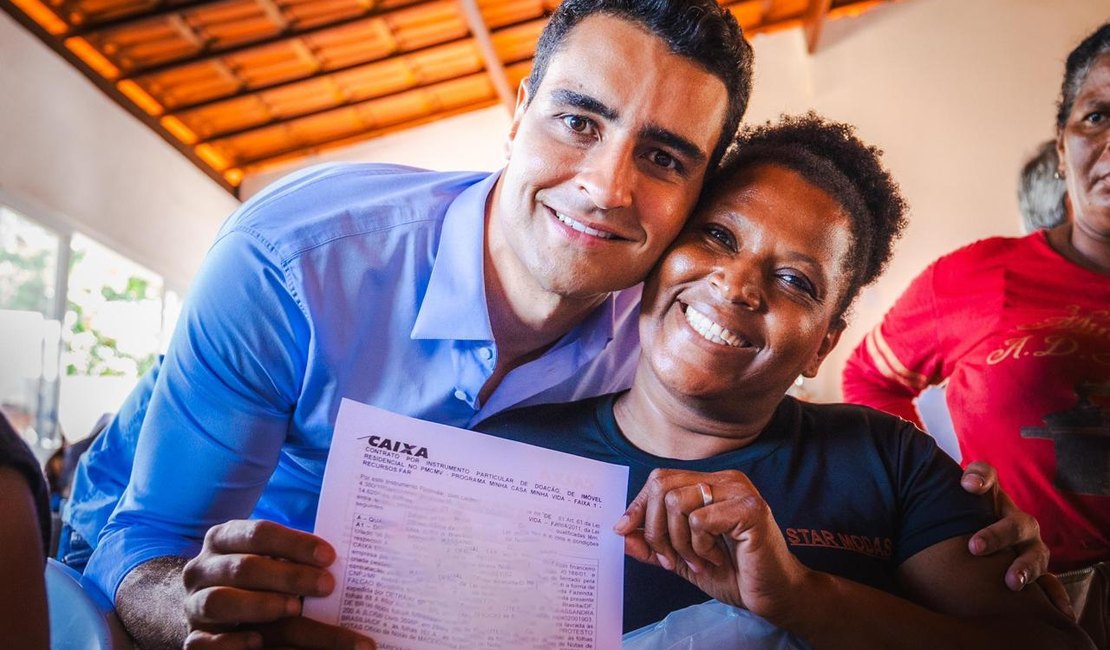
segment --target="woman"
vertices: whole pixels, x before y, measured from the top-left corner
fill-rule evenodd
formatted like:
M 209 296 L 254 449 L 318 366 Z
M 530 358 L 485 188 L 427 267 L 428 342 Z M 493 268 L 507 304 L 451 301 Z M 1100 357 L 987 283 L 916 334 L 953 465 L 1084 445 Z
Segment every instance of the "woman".
M 706 198 L 645 285 L 640 327 L 642 354 L 630 391 L 567 405 L 548 405 L 507 413 L 478 427 L 491 433 L 629 466 L 632 503 L 615 530 L 626 537 L 627 555 L 640 561 L 625 565 L 625 629 L 635 629 L 674 610 L 712 597 L 746 608 L 807 640 L 813 647 L 946 647 L 976 642 L 983 647 L 1081 648 L 1086 640 L 1036 589 L 1010 593 L 1000 579 L 1012 555 L 970 556 L 966 538 L 991 518 L 990 504 L 959 489 L 959 470 L 928 438 L 904 421 L 862 407 L 809 405 L 784 395 L 798 375 L 813 376 L 841 336 L 845 314 L 861 287 L 877 278 L 904 223 L 902 200 L 874 150 L 857 141 L 850 128 L 809 116 L 746 132 L 706 193 Z
M 917 421 L 912 400 L 926 385 L 948 381 L 947 399 L 964 459 L 984 460 L 995 466 L 1002 486 L 1019 507 L 1038 518 L 1051 553 L 1050 571 L 1092 573 L 1092 565 L 1110 560 L 1110 27 L 1107 23 L 1090 35 L 1068 56 L 1057 118 L 1058 175 L 1065 181 L 1068 219 L 1064 224 L 1020 238 L 991 238 L 939 259 L 918 278 L 852 356 L 844 372 L 844 397 Z M 1088 628 L 1100 643 L 1110 645 L 1110 635 L 1104 625 L 1099 632 Z M 1086 616 L 1107 613 L 1105 600 Z

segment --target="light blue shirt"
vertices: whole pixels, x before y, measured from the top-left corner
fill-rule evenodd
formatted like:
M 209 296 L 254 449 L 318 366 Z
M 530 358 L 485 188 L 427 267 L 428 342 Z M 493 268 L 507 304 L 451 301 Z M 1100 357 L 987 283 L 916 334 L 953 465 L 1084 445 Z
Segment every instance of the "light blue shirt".
M 113 599 L 120 582 L 136 566 L 157 556 L 194 556 L 208 527 L 234 518 L 263 518 L 311 531 L 339 400 L 347 397 L 410 416 L 467 428 L 496 413 L 519 405 L 570 401 L 624 389 L 630 384 L 639 349 L 636 327 L 640 288 L 614 294 L 537 359 L 511 371 L 484 404 L 476 399 L 496 361 L 483 284 L 484 208 L 498 174 L 440 173 L 401 167 L 359 164 L 317 167 L 283 180 L 242 206 L 223 226 L 194 283 L 143 417 L 130 482 L 97 542 L 85 574 Z

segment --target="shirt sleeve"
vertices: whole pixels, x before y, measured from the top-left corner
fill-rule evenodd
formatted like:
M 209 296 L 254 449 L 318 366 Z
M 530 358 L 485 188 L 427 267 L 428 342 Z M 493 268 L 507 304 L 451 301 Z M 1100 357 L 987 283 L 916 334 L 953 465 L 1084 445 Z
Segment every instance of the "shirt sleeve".
M 121 581 L 136 566 L 159 556 L 195 556 L 209 526 L 250 515 L 275 469 L 302 383 L 311 329 L 286 278 L 284 266 L 269 243 L 251 231 L 231 230 L 214 244 L 194 282 L 152 394 L 138 438 L 131 482 L 100 536 L 85 574 L 113 600 Z
M 901 516 L 893 562 L 900 564 L 917 553 L 939 542 L 958 536 L 976 532 L 994 522 L 996 518 L 989 496 L 967 493 L 960 484 L 962 472 L 958 464 L 943 452 L 931 437 L 907 423 L 901 423 L 899 458 L 897 475 Z
M 847 360 L 842 378 L 844 399 L 848 402 L 869 406 L 906 419 L 920 427 L 922 423 L 914 406 L 914 399 L 925 387 L 942 381 L 943 356 L 938 329 L 944 325 L 938 318 L 935 283 L 936 267 L 935 263 L 915 279 L 877 326 L 869 332 Z

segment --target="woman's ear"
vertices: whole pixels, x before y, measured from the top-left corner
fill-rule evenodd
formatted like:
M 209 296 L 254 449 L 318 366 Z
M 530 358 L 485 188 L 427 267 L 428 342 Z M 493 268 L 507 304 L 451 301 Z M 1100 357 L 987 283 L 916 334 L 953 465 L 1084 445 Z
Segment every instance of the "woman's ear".
M 802 375 L 807 378 L 812 378 L 816 376 L 819 369 L 828 354 L 836 347 L 845 328 L 846 324 L 843 319 L 837 319 L 829 328 L 821 342 L 820 346 L 814 356 L 803 370 Z

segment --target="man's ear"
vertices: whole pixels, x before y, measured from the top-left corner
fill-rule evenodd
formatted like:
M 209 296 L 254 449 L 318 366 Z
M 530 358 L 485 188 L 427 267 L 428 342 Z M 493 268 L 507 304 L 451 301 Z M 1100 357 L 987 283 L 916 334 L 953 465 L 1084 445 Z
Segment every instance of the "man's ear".
M 524 78 L 520 83 L 518 90 L 514 112 L 510 129 L 506 143 L 506 158 L 511 151 L 512 145 L 515 138 L 531 97 L 528 85 L 528 78 Z
M 821 365 L 830 352 L 836 347 L 847 324 L 841 319 L 837 319 L 829 328 L 823 339 L 815 355 L 805 367 L 801 375 L 807 378 L 812 378 L 816 376 Z

